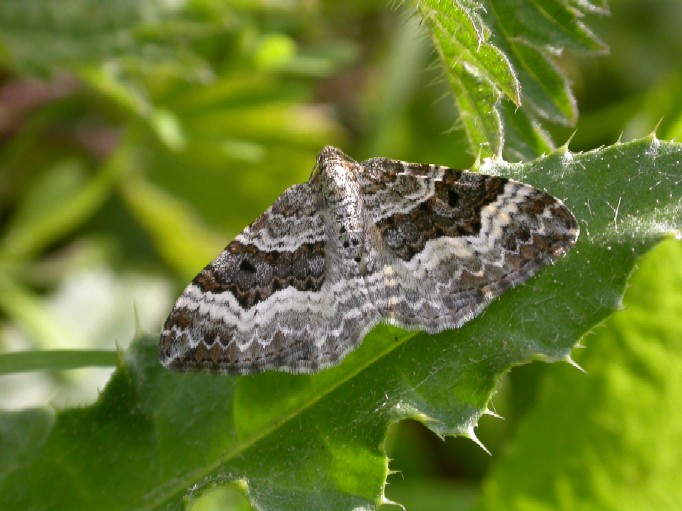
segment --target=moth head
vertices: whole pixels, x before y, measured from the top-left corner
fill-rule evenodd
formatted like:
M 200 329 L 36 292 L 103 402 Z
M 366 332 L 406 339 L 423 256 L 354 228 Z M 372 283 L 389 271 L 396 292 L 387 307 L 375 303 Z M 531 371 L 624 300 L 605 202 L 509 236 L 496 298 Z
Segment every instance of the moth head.
M 340 150 L 332 146 L 326 146 L 318 153 L 315 165 L 311 174 L 311 177 L 323 173 L 327 169 L 334 166 L 339 166 L 347 167 L 351 164 L 355 164 L 355 161 Z

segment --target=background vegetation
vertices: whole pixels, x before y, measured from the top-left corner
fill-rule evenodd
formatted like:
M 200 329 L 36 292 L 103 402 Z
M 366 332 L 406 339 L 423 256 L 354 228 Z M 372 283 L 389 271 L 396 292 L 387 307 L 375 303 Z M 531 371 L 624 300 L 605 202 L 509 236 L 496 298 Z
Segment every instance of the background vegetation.
M 76 407 L 93 402 L 107 381 L 132 339 L 150 333 L 137 349 L 150 345 L 178 292 L 190 278 L 287 186 L 307 179 L 318 149 L 332 143 L 358 159 L 379 155 L 468 169 L 481 156 L 503 151 L 508 161 L 529 160 L 572 136 L 572 152 L 648 135 L 656 125 L 659 139 L 676 139 L 682 129 L 682 40 L 678 28 L 682 7 L 678 1 L 612 1 L 608 17 L 596 3 L 566 1 L 590 13 L 584 22 L 591 32 L 574 49 L 552 57 L 569 81 L 534 80 L 523 76 L 520 90 L 504 71 L 479 63 L 497 89 L 487 93 L 488 109 L 467 108 L 453 92 L 480 90 L 451 61 L 463 29 L 439 23 L 428 2 L 398 6 L 366 1 L 291 2 L 227 1 L 160 2 L 66 0 L 59 2 L 4 0 L 0 7 L 0 350 L 6 353 L 28 350 L 26 355 L 0 357 L 1 433 L 0 478 L 20 491 L 13 473 L 38 455 L 27 446 L 44 432 L 35 414 L 22 412 L 37 406 Z M 682 247 L 671 239 L 642 260 L 625 298 L 626 312 L 618 313 L 584 339 L 572 356 L 589 373 L 585 375 L 568 366 L 535 363 L 512 370 L 499 385 L 491 407 L 506 420 L 483 417 L 476 434 L 493 456 L 465 437 L 440 439 L 417 420 L 392 425 L 385 445 L 394 471 L 385 495 L 412 510 L 485 508 L 548 509 L 674 509 L 682 506 L 682 496 L 674 476 L 682 456 L 679 365 L 682 324 Z M 218 485 L 185 503 L 195 509 L 249 509 L 240 492 Z M 518 46 L 511 22 L 492 27 L 492 41 L 508 54 L 544 60 L 553 52 Z M 681 174 L 678 167 L 669 190 L 678 205 Z M 535 82 L 556 87 L 545 94 L 532 88 Z M 536 28 L 535 40 L 555 29 Z M 49 351 L 68 348 L 80 351 L 62 354 Z M 158 507 L 168 504 L 161 489 Z M 105 366 L 64 371 L 60 368 Z M 565 43 L 583 32 L 566 35 Z

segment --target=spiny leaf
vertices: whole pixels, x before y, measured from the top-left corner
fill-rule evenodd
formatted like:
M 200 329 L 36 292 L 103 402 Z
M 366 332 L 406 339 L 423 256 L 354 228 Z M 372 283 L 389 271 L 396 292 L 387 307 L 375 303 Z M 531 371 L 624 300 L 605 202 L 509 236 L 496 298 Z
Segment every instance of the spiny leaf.
M 421 0 L 416 3 L 417 10 L 426 22 L 448 78 L 466 135 L 473 153 L 486 156 L 504 153 L 507 157 L 532 156 L 544 154 L 546 143 L 552 143 L 544 134 L 545 144 L 534 144 L 541 132 L 536 116 L 563 124 L 574 124 L 577 116 L 575 101 L 567 80 L 551 60 L 551 56 L 565 49 L 587 52 L 604 53 L 605 47 L 580 20 L 584 11 L 602 12 L 584 1 L 575 6 L 567 0 L 535 1 L 491 0 L 480 2 Z M 505 141 L 505 131 L 510 128 L 508 115 L 502 115 L 502 110 L 509 110 L 506 101 L 525 111 L 527 122 L 515 125 L 516 135 Z
M 667 442 L 676 442 L 682 429 L 682 416 L 679 412 L 679 397 L 682 393 L 682 380 L 677 377 L 682 358 L 682 241 L 664 242 L 639 262 L 624 299 L 627 309 L 611 317 L 585 341 L 587 349 L 579 350 L 577 361 L 589 376 L 571 370 L 553 371 L 544 379 L 540 402 L 521 424 L 507 456 L 501 459 L 487 479 L 480 508 L 498 511 L 524 509 L 582 510 L 595 509 L 670 509 L 682 500 L 678 469 L 682 460 L 682 453 Z
M 140 339 L 133 346 L 94 406 L 60 411 L 48 418 L 43 410 L 0 414 L 0 446 L 9 444 L 29 421 L 36 426 L 27 431 L 31 441 L 0 460 L 0 507 L 8 509 L 178 509 L 188 493 L 235 480 L 247 489 L 251 502 L 260 510 L 318 509 L 323 510 L 375 509 L 384 502 L 383 489 L 388 469 L 382 443 L 389 423 L 408 418 L 418 419 L 439 434 L 473 435 L 473 428 L 486 407 L 498 376 L 512 366 L 536 357 L 553 360 L 565 359 L 580 336 L 621 306 L 621 295 L 636 259 L 666 236 L 682 228 L 682 146 L 651 138 L 576 155 L 564 150 L 524 165 L 489 163 L 485 169 L 529 182 L 565 199 L 580 221 L 582 234 L 573 252 L 526 285 L 513 289 L 491 305 L 484 315 L 461 328 L 433 336 L 382 326 L 371 331 L 361 346 L 339 366 L 311 376 L 272 373 L 243 377 L 167 373 L 158 363 L 156 337 Z
M 540 117 L 565 125 L 573 125 L 577 119 L 577 109 L 576 102 L 566 78 L 553 62 L 545 49 L 541 49 L 523 40 L 500 41 L 501 47 L 505 48 L 506 53 L 509 57 L 512 64 L 517 71 L 523 93 L 524 109 Z M 516 147 L 510 141 L 510 147 Z
M 481 148 L 484 155 L 500 154 L 504 142 L 503 129 L 498 111 L 495 107 L 490 108 L 502 94 L 519 105 L 519 84 L 513 69 L 504 54 L 496 47 L 488 43 L 490 33 L 479 13 L 479 8 L 460 2 L 455 2 L 444 4 L 435 0 L 418 1 L 418 10 L 427 23 L 436 47 L 446 70 L 446 74 L 453 90 L 463 124 L 471 147 L 476 151 Z

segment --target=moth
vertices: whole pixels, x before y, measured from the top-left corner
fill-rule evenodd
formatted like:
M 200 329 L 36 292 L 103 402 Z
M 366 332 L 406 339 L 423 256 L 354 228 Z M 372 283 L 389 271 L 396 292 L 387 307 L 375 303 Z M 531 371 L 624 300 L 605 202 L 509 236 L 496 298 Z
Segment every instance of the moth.
M 330 145 L 320 152 L 309 181 L 290 187 L 191 281 L 179 298 L 163 326 L 160 341 L 160 361 L 166 368 L 183 371 L 203 371 L 241 375 L 273 370 L 307 374 L 338 364 L 348 352 L 356 348 L 370 329 L 380 322 L 434 333 L 458 327 L 480 314 L 495 297 L 526 280 L 567 252 L 576 242 L 580 230 L 573 214 L 561 201 L 538 189 L 504 178 L 456 170 L 441 166 L 375 158 L 359 163 Z

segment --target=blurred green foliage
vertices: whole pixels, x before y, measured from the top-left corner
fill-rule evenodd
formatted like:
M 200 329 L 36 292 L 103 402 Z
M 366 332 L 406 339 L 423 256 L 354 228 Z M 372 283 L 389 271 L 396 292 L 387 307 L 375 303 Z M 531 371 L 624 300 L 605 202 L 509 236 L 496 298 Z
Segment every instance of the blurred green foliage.
M 587 18 L 547 16 L 583 39 L 579 50 L 600 50 L 602 41 L 611 51 L 606 57 L 568 52 L 555 57 L 508 14 L 510 1 L 493 0 L 484 15 L 469 2 L 454 3 L 449 17 L 438 19 L 440 2 L 422 1 L 392 9 L 383 2 L 216 0 L 176 1 L 2 0 L 0 10 L 0 351 L 80 349 L 83 367 L 102 357 L 91 350 L 125 348 L 139 327 L 155 334 L 179 289 L 238 232 L 288 186 L 307 179 L 317 151 L 325 144 L 336 144 L 358 159 L 379 155 L 466 168 L 473 163 L 484 140 L 483 156 L 495 151 L 504 130 L 506 158 L 527 158 L 572 136 L 571 149 L 579 150 L 645 135 L 659 123 L 659 138 L 679 138 L 682 133 L 682 36 L 678 28 L 682 7 L 678 1 L 612 0 L 608 17 L 599 1 L 545 2 L 548 6 L 578 5 Z M 680 507 L 680 496 L 649 491 L 680 457 L 646 465 L 643 454 L 681 451 L 682 439 L 662 421 L 679 424 L 679 389 L 665 383 L 679 354 L 679 283 L 668 276 L 682 263 L 678 241 L 652 255 L 629 294 L 633 310 L 620 314 L 587 340 L 585 354 L 576 357 L 590 375 L 535 364 L 512 371 L 503 382 L 492 405 L 508 420 L 483 419 L 477 434 L 494 454 L 491 459 L 469 440 L 448 438 L 444 443 L 415 421 L 393 427 L 387 443 L 392 468 L 404 474 L 390 477 L 387 495 L 414 510 L 465 509 L 478 499 L 492 509 L 603 508 L 622 508 L 624 500 L 610 501 L 599 496 L 617 494 L 653 474 L 632 509 Z M 47 372 L 0 377 L 2 407 L 19 409 L 43 403 L 74 404 L 93 399 L 110 373 L 91 370 L 60 372 L 56 361 Z M 491 43 L 509 55 L 517 80 L 505 69 L 490 68 L 486 81 L 464 69 L 438 67 L 438 55 L 460 56 L 450 35 L 467 17 L 475 39 L 482 22 L 494 28 Z M 562 474 L 546 471 L 556 499 L 540 502 L 531 498 L 534 484 L 519 475 L 541 473 L 547 464 L 567 467 Z M 247 508 L 232 492 L 222 488 L 199 497 L 192 509 Z M 471 112 L 452 91 L 476 91 L 479 117 L 472 122 L 456 111 Z M 574 435 L 588 412 L 603 436 Z M 558 425 L 542 417 L 563 406 L 572 411 Z M 600 464 L 604 449 L 625 453 Z M 594 447 L 584 458 L 572 459 L 570 453 Z M 425 22 L 405 14 L 415 8 Z M 539 68 L 545 81 L 531 79 Z M 46 367 L 37 354 L 33 367 Z M 659 421 L 636 421 L 657 414 Z

